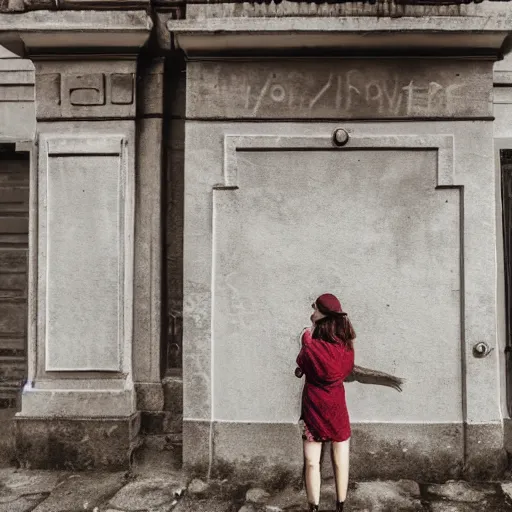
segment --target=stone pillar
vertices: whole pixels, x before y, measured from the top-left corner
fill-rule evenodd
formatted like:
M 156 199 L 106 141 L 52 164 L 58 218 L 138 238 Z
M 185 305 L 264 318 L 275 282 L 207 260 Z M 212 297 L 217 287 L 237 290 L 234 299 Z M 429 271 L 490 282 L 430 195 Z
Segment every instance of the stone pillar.
M 146 411 L 162 411 L 164 402 L 161 378 L 162 271 L 162 228 L 161 224 L 162 212 L 162 136 L 164 59 L 156 59 L 147 64 L 141 72 L 142 86 L 139 96 L 140 102 L 140 115 L 138 119 L 137 164 L 137 178 L 136 203 L 137 215 L 135 231 L 135 252 L 137 264 L 135 273 L 134 350 L 134 377 L 136 384 L 138 410 Z
M 87 60 L 70 57 L 57 60 L 36 60 L 36 86 L 38 129 L 35 183 L 37 194 L 31 214 L 36 235 L 32 232 L 31 254 L 38 253 L 31 270 L 34 292 L 30 306 L 35 316 L 35 331 L 29 343 L 30 375 L 22 394 L 22 409 L 16 419 L 17 456 L 22 465 L 37 468 L 127 468 L 137 439 L 139 424 L 133 378 L 133 316 L 135 181 L 135 57 L 116 60 Z

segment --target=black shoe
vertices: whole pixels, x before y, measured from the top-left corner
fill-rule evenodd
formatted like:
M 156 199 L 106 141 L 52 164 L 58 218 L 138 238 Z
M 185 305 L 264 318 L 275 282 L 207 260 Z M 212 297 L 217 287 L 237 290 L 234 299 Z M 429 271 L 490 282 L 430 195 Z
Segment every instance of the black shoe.
M 309 512 L 319 512 L 319 505 L 309 504 Z
M 336 512 L 343 512 L 344 502 L 341 502 L 337 501 L 336 504 Z

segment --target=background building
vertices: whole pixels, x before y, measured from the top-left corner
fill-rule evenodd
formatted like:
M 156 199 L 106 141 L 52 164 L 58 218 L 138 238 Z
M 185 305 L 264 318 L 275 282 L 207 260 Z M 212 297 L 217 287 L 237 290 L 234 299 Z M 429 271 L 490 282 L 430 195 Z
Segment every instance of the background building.
M 0 376 L 3 425 L 13 433 L 2 440 L 3 460 L 33 467 L 116 468 L 128 466 L 135 450 L 173 448 L 170 458 L 182 454 L 186 468 L 208 474 L 258 475 L 276 479 L 296 475 L 302 464 L 298 420 L 301 383 L 293 374 L 299 332 L 309 317 L 311 300 L 327 290 L 339 295 L 357 330 L 357 362 L 407 378 L 404 392 L 353 384 L 346 387 L 354 426 L 352 472 L 359 477 L 409 477 L 439 480 L 455 477 L 490 478 L 503 472 L 511 446 L 508 312 L 511 246 L 512 102 L 511 3 L 491 0 L 469 4 L 437 2 L 315 3 L 288 1 L 272 3 L 73 0 L 12 1 L 2 4 L 0 20 Z

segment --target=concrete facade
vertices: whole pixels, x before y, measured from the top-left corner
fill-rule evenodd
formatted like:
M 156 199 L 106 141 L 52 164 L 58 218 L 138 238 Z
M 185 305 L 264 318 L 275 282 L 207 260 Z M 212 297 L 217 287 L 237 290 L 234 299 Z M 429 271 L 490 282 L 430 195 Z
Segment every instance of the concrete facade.
M 0 74 L 20 89 L 0 89 L 1 141 L 31 155 L 26 381 L 15 421 L 16 461 L 24 466 L 83 469 L 129 467 L 134 450 L 183 436 L 183 464 L 192 473 L 297 479 L 303 466 L 298 421 L 302 383 L 293 376 L 299 332 L 308 322 L 310 301 L 328 289 L 340 297 L 358 332 L 357 363 L 405 377 L 404 393 L 354 384 L 346 386 L 354 433 L 352 468 L 355 478 L 404 478 L 442 480 L 463 476 L 476 479 L 502 474 L 510 447 L 506 384 L 506 328 L 499 148 L 512 148 L 511 120 L 512 62 L 508 56 L 512 19 L 508 3 L 486 1 L 456 6 L 321 4 L 286 2 L 275 4 L 155 4 L 151 16 L 136 2 L 118 10 L 93 2 L 80 12 L 73 1 L 54 11 L 14 4 L 0 18 Z M 333 133 L 342 128 L 349 140 L 341 147 L 333 143 Z M 484 358 L 474 351 L 480 342 L 492 349 Z

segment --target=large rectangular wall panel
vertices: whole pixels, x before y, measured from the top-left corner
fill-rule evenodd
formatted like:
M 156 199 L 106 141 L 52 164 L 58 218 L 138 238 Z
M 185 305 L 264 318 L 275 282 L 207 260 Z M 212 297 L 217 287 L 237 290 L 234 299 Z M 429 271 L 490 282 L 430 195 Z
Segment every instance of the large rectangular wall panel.
M 44 138 L 41 145 L 40 178 L 40 200 L 46 203 L 40 223 L 40 247 L 45 275 L 40 276 L 40 297 L 44 307 L 40 314 L 39 328 L 44 330 L 46 346 L 46 371 L 120 371 L 122 367 L 124 268 L 124 211 L 126 178 L 123 140 L 121 136 L 102 137 Z
M 393 390 L 347 384 L 347 395 L 353 421 L 457 422 L 462 420 L 461 385 L 460 207 L 459 190 L 437 188 L 445 164 L 435 148 L 420 149 L 421 137 L 417 149 L 401 147 L 398 139 L 395 147 L 379 148 L 380 137 L 374 137 L 373 146 L 338 150 L 313 150 L 315 141 L 304 138 L 304 148 L 237 151 L 237 190 L 214 191 L 214 255 L 213 346 L 214 418 L 223 421 L 295 422 L 299 416 L 301 382 L 293 374 L 300 329 L 309 324 L 310 303 L 323 292 L 338 294 L 357 331 L 356 350 L 358 364 L 394 373 L 407 379 L 407 392 L 398 398 Z

